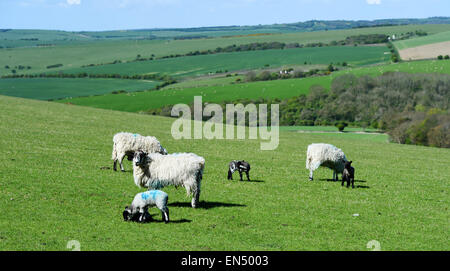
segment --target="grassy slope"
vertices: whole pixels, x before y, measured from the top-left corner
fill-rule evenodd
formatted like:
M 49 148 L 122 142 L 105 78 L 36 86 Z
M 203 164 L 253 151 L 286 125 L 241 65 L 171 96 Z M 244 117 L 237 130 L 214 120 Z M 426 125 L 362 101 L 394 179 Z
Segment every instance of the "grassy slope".
M 423 30 L 431 34 L 437 33 L 449 30 L 450 25 L 408 25 L 404 26 L 382 27 L 329 31 L 324 31 L 301 33 L 292 33 L 262 36 L 252 37 L 242 37 L 220 38 L 189 40 L 174 40 L 170 41 L 158 40 L 124 40 L 83 42 L 79 41 L 70 41 L 76 44 L 60 45 L 43 48 L 27 48 L 5 49 L 0 49 L 0 75 L 11 74 L 10 70 L 4 69 L 4 65 L 8 65 L 12 67 L 20 65 L 29 66 L 33 68 L 24 72 L 30 73 L 47 72 L 46 66 L 59 63 L 64 64 L 61 70 L 79 67 L 82 65 L 104 63 L 120 60 L 124 61 L 135 59 L 138 53 L 144 57 L 150 57 L 152 53 L 157 56 L 161 56 L 173 54 L 183 54 L 191 51 L 213 49 L 234 44 L 245 44 L 255 42 L 266 42 L 277 41 L 289 43 L 296 42 L 305 44 L 315 42 L 322 42 L 327 43 L 334 40 L 342 40 L 351 35 L 384 33 L 387 34 L 398 34 L 410 31 Z
M 308 78 L 270 81 L 249 83 L 201 87 L 181 89 L 169 89 L 161 91 L 142 92 L 130 94 L 108 95 L 92 97 L 68 99 L 60 101 L 64 103 L 69 102 L 75 104 L 101 108 L 135 112 L 180 103 L 189 103 L 193 102 L 193 96 L 199 95 L 203 96 L 203 101 L 212 102 L 231 101 L 242 98 L 257 98 L 261 97 L 270 98 L 286 98 L 308 93 L 311 86 L 316 85 L 321 85 L 326 88 L 329 88 L 333 79 L 337 76 L 350 73 L 358 76 L 365 75 L 377 76 L 389 71 L 398 71 L 414 73 L 429 73 L 433 72 L 450 74 L 450 61 L 439 61 L 425 61 L 407 62 L 396 64 L 383 65 L 345 70 L 334 72 L 331 76 L 313 77 Z
M 65 70 L 65 72 L 75 74 L 83 72 L 90 74 L 126 74 L 130 75 L 137 74 L 160 73 L 169 74 L 177 77 L 196 76 L 228 70 L 229 71 L 243 70 L 263 68 L 267 64 L 275 67 L 292 64 L 302 64 L 305 62 L 312 64 L 325 64 L 341 62 L 345 61 L 351 64 L 358 65 L 364 65 L 389 61 L 389 55 L 383 54 L 389 50 L 384 46 L 361 46 L 357 47 L 343 46 L 338 47 L 306 48 L 279 50 L 267 50 L 227 53 L 184 57 L 127 63 L 82 68 L 78 68 Z
M 110 93 L 113 91 L 125 90 L 129 92 L 145 90 L 151 89 L 160 83 L 155 81 L 108 79 L 93 79 L 85 78 L 79 79 L 41 78 L 35 78 L 31 79 L 19 78 L 13 79 L 0 79 L 0 94 L 3 95 L 44 100 L 62 98 L 94 95 Z
M 82 250 L 342 250 L 366 250 L 367 242 L 374 239 L 380 241 L 382 250 L 447 250 L 450 169 L 447 164 L 450 157 L 450 150 L 391 144 L 352 134 L 306 134 L 282 132 L 278 150 L 261 152 L 257 141 L 241 141 L 173 140 L 170 134 L 171 119 L 34 101 L 0 96 L 0 131 L 2 138 L 0 145 L 3 154 L 0 159 L 0 204 L 2 211 L 0 218 L 0 250 L 66 250 L 67 241 L 74 239 L 80 241 Z M 110 165 L 111 139 L 114 133 L 124 130 L 157 136 L 170 152 L 191 151 L 205 157 L 207 161 L 201 195 L 202 208 L 190 209 L 184 189 L 168 188 L 172 224 L 154 223 L 143 225 L 122 222 L 121 212 L 137 192 L 142 191 L 133 184 L 131 172 L 122 173 L 99 169 Z M 326 181 L 332 175 L 330 170 L 317 170 L 314 183 L 307 181 L 308 172 L 304 168 L 306 146 L 313 142 L 328 142 L 343 148 L 356 167 L 357 189 L 341 188 L 340 184 Z M 251 161 L 254 182 L 226 181 L 226 164 L 235 157 Z M 161 217 L 154 208 L 151 212 L 159 222 Z
M 432 35 L 410 39 L 394 42 L 394 44 L 398 50 L 401 50 L 420 46 L 425 45 L 442 42 L 449 41 L 450 41 L 450 31 L 446 31 L 448 32 L 443 32 Z

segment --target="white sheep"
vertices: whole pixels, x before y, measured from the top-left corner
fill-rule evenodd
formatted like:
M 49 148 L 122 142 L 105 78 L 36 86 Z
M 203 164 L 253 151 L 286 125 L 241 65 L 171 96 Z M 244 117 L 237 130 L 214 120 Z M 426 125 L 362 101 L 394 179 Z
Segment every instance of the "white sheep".
M 132 160 L 133 155 L 136 151 L 140 150 L 144 151 L 148 153 L 153 153 L 155 152 L 163 154 L 167 154 L 167 150 L 162 147 L 160 143 L 155 137 L 151 136 L 142 136 L 138 134 L 129 133 L 125 132 L 121 132 L 114 135 L 113 140 L 114 144 L 113 145 L 112 158 L 114 162 L 113 168 L 116 172 L 116 165 L 118 160 L 120 164 L 121 171 L 124 171 L 123 163 L 122 163 L 125 156 L 128 156 L 128 160 Z
M 192 153 L 184 153 L 164 155 L 157 153 L 152 153 L 148 154 L 141 151 L 137 151 L 134 156 L 133 161 L 133 174 L 135 184 L 139 187 L 153 189 L 160 189 L 166 186 L 172 185 L 176 187 L 183 186 L 186 190 L 188 195 L 192 195 L 192 199 L 191 204 L 193 208 L 196 208 L 199 202 L 201 183 L 205 162 L 204 158 Z
M 167 206 L 168 198 L 168 194 L 162 191 L 158 190 L 151 190 L 136 194 L 130 206 L 126 206 L 123 212 L 123 217 L 125 221 L 130 221 L 147 222 L 148 220 L 147 216 L 148 212 L 148 207 L 155 206 L 160 210 L 162 215 L 162 219 L 165 223 L 169 223 L 169 210 Z
M 313 171 L 321 166 L 329 168 L 333 170 L 333 179 L 337 181 L 338 179 L 338 174 L 343 172 L 344 168 L 344 165 L 347 160 L 346 156 L 342 150 L 330 144 L 320 143 L 315 144 L 310 144 L 307 149 L 306 167 L 310 172 L 309 179 L 313 181 Z

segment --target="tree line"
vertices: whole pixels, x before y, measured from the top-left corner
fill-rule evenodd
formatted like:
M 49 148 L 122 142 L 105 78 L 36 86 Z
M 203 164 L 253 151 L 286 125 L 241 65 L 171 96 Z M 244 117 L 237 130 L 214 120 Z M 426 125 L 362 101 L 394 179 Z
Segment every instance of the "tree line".
M 449 112 L 450 100 L 450 75 L 442 74 L 412 74 L 396 72 L 389 72 L 377 77 L 366 76 L 344 75 L 334 78 L 329 92 L 321 86 L 312 86 L 308 94 L 284 99 L 269 99 L 265 98 L 249 99 L 242 99 L 234 101 L 225 101 L 219 104 L 224 108 L 226 104 L 268 104 L 268 108 L 273 104 L 279 104 L 280 126 L 312 126 L 327 125 L 367 127 L 372 127 L 388 133 L 391 141 L 398 143 L 442 147 L 450 148 L 450 116 Z M 170 116 L 171 106 L 166 106 L 161 108 L 148 110 L 144 113 L 156 115 Z

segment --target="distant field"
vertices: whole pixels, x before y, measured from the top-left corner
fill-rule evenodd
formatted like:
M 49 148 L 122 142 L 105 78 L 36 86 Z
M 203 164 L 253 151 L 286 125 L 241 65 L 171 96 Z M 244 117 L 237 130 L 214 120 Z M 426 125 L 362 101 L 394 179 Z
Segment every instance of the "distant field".
M 450 74 L 450 61 L 439 61 L 427 61 L 405 62 L 397 64 L 391 64 L 352 69 L 335 72 L 330 76 L 313 77 L 298 79 L 281 80 L 249 83 L 224 85 L 178 89 L 169 89 L 160 91 L 142 92 L 129 94 L 109 95 L 81 98 L 67 99 L 59 101 L 65 103 L 69 102 L 75 104 L 101 108 L 118 110 L 132 112 L 144 111 L 150 109 L 159 108 L 166 105 L 171 105 L 179 103 L 189 103 L 193 102 L 193 96 L 199 95 L 203 97 L 203 101 L 210 102 L 232 101 L 244 98 L 256 99 L 260 97 L 271 98 L 286 98 L 308 93 L 311 86 L 316 85 L 320 85 L 328 89 L 331 85 L 332 80 L 337 76 L 345 74 L 366 75 L 376 76 L 388 71 L 396 71 L 414 73 L 431 73 L 433 72 Z
M 390 55 L 384 53 L 389 51 L 386 46 L 360 46 L 356 47 L 346 46 L 338 47 L 304 48 L 279 50 L 266 50 L 216 54 L 173 58 L 150 61 L 143 61 L 82 68 L 70 69 L 63 71 L 66 73 L 75 73 L 85 72 L 89 74 L 114 74 L 116 73 L 124 75 L 160 73 L 167 74 L 177 77 L 198 76 L 210 73 L 214 74 L 218 71 L 233 71 L 263 68 L 267 65 L 275 67 L 292 64 L 302 64 L 306 62 L 309 64 L 325 64 L 341 62 L 346 62 L 355 66 L 366 65 L 376 63 L 385 62 L 389 60 Z
M 425 45 L 442 42 L 450 41 L 450 28 L 449 26 L 449 31 L 437 33 L 432 35 L 427 35 L 427 36 L 410 39 L 398 41 L 394 42 L 395 47 L 399 50 L 403 50 L 406 49 Z
M 4 69 L 5 64 L 11 67 L 20 65 L 31 66 L 31 70 L 21 71 L 25 73 L 33 73 L 48 72 L 47 66 L 61 63 L 62 67 L 54 70 L 62 70 L 74 68 L 89 64 L 95 64 L 112 62 L 116 60 L 126 61 L 134 59 L 139 54 L 143 57 L 149 57 L 153 54 L 158 57 L 173 54 L 183 54 L 192 51 L 214 49 L 218 47 L 224 47 L 234 44 L 246 44 L 254 42 L 269 42 L 276 41 L 288 43 L 296 42 L 304 44 L 318 42 L 328 43 L 335 40 L 342 40 L 349 36 L 363 34 L 401 34 L 409 31 L 422 30 L 432 34 L 450 30 L 450 25 L 406 25 L 402 26 L 381 27 L 328 31 L 307 32 L 299 33 L 288 33 L 272 35 L 217 38 L 186 40 L 124 40 L 120 39 L 111 41 L 105 40 L 91 40 L 81 37 L 65 36 L 61 37 L 67 41 L 61 40 L 50 42 L 56 46 L 37 48 L 26 48 L 0 49 L 0 75 L 11 74 L 11 70 Z M 36 41 L 24 41 L 19 39 L 23 33 L 17 33 L 16 39 L 5 42 L 15 42 L 30 43 L 29 46 L 36 45 Z M 58 32 L 52 32 L 53 38 L 57 38 Z M 33 38 L 32 33 L 27 38 Z M 0 43 L 3 38 L 0 34 Z
M 413 60 L 432 59 L 436 59 L 439 55 L 443 56 L 450 55 L 450 40 L 445 42 L 434 43 L 430 44 L 401 50 L 399 52 L 401 59 L 406 60 Z
M 110 93 L 113 91 L 117 91 L 124 90 L 129 92 L 153 89 L 159 82 L 152 81 L 109 79 L 92 79 L 82 78 L 78 79 L 42 78 L 38 78 L 28 79 L 18 78 L 16 79 L 0 79 L 0 95 L 4 95 L 43 100 L 94 95 Z

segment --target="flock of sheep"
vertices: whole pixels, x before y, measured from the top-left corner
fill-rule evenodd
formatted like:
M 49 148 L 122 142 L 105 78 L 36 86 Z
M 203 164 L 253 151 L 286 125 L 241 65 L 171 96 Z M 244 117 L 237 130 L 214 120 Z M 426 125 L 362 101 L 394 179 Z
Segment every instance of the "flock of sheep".
M 112 158 L 114 162 L 114 170 L 117 171 L 117 161 L 120 165 L 120 169 L 124 172 L 123 159 L 127 156 L 128 160 L 133 161 L 133 173 L 134 183 L 139 187 L 148 189 L 148 191 L 136 194 L 130 206 L 126 206 L 123 215 L 124 221 L 148 222 L 151 218 L 148 212 L 149 207 L 156 206 L 161 212 L 164 223 L 169 223 L 168 194 L 159 189 L 171 185 L 176 187 L 183 186 L 186 190 L 188 195 L 192 196 L 191 206 L 194 208 L 198 207 L 201 188 L 201 182 L 206 159 L 193 153 L 177 153 L 169 154 L 157 139 L 152 136 L 142 136 L 138 134 L 120 132 L 113 137 L 113 144 Z M 338 174 L 342 174 L 342 185 L 347 181 L 347 188 L 351 184 L 354 189 L 354 169 L 351 165 L 352 161 L 348 161 L 342 150 L 330 144 L 319 143 L 309 145 L 307 151 L 306 168 L 310 170 L 309 180 L 313 180 L 313 172 L 321 166 L 333 169 L 333 179 L 338 181 Z M 249 181 L 250 163 L 243 161 L 235 160 L 229 163 L 228 179 L 232 179 L 233 171 L 238 171 L 242 182 L 242 172 L 245 172 Z

